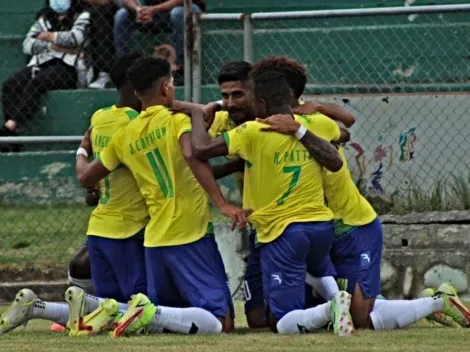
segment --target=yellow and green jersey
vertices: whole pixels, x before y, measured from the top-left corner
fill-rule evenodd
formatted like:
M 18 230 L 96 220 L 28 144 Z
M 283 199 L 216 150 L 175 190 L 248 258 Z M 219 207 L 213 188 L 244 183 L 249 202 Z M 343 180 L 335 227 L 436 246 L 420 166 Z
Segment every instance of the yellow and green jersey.
M 101 164 L 109 170 L 114 170 L 121 164 L 126 165 L 132 173 L 149 208 L 150 221 L 146 228 L 144 246 L 153 247 L 180 245 L 194 242 L 203 237 L 210 227 L 210 220 L 208 198 L 184 159 L 179 140 L 182 135 L 191 131 L 191 123 L 189 117 L 183 114 L 174 114 L 163 106 L 153 106 L 144 111 L 124 128 L 115 134 L 107 148 L 101 152 Z
M 124 239 L 134 235 L 146 226 L 149 219 L 146 205 L 132 174 L 126 167 L 117 167 L 113 172 L 100 181 L 100 198 L 99 203 L 90 216 L 87 234 L 114 239 Z M 117 131 L 127 124 L 139 114 L 131 108 L 118 108 L 114 106 L 101 109 L 95 112 L 91 119 L 92 130 L 91 137 L 93 151 L 96 158 L 100 158 L 101 152 L 106 148 Z
M 238 155 L 247 161 L 244 176 L 243 204 L 254 210 L 250 220 L 257 232 L 257 241 L 261 243 L 267 243 L 276 239 L 291 222 L 328 221 L 333 218 L 332 211 L 325 206 L 323 187 L 322 167 L 310 157 L 308 150 L 295 137 L 274 133 L 264 133 L 259 130 L 265 125 L 254 121 L 250 121 L 224 134 L 225 140 L 231 155 Z M 326 140 L 338 140 L 340 132 L 337 124 L 325 116 L 322 120 L 317 118 L 314 125 L 309 118 L 303 119 L 296 117 L 297 121 L 315 133 L 313 128 L 322 130 Z
M 335 222 L 335 231 L 337 235 L 347 232 L 354 226 L 362 226 L 370 223 L 378 216 L 370 204 L 360 193 L 351 177 L 346 158 L 343 148 L 339 146 L 338 150 L 343 163 L 342 168 L 336 172 L 332 172 L 325 169 L 323 171 L 324 181 L 323 185 L 326 199 L 327 199 L 328 207 L 332 210 Z M 328 141 L 336 141 L 334 140 L 329 140 L 329 132 L 321 128 L 322 124 L 317 124 L 318 120 L 323 120 L 325 116 L 317 113 L 317 114 L 298 116 L 299 121 L 309 121 L 316 135 Z
M 223 133 L 227 132 L 237 127 L 235 123 L 231 120 L 227 111 L 220 111 L 216 113 L 216 114 L 213 122 L 208 132 L 211 138 L 215 138 L 219 136 L 223 135 Z M 237 172 L 232 174 L 232 178 L 233 177 L 238 187 L 241 194 L 243 194 L 243 172 Z M 233 159 L 233 157 L 227 156 L 227 159 Z

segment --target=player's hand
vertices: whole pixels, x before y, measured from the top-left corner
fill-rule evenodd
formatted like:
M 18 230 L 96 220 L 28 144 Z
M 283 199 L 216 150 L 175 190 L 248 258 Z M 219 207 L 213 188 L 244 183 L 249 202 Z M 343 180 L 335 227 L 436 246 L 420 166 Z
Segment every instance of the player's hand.
M 243 229 L 246 227 L 247 221 L 248 216 L 252 213 L 252 210 L 243 209 L 227 203 L 219 207 L 220 210 L 223 215 L 230 218 L 232 222 L 232 232 L 238 224 L 239 229 Z
M 303 105 L 299 105 L 295 108 L 293 110 L 295 114 L 304 115 L 309 115 L 315 113 L 319 111 L 320 103 L 315 101 L 306 101 Z
M 272 115 L 267 118 L 263 119 L 257 118 L 256 121 L 270 126 L 266 127 L 262 127 L 260 130 L 264 132 L 278 132 L 282 134 L 291 135 L 295 135 L 295 134 L 301 125 L 290 115 L 277 115 Z
M 216 112 L 217 112 L 221 110 L 221 106 L 219 104 L 215 103 L 209 103 L 203 108 L 205 124 L 206 125 L 206 129 L 209 129 L 212 125 L 213 122 L 215 118 Z
M 98 205 L 100 196 L 99 188 L 97 187 L 93 187 L 91 188 L 87 188 L 87 193 L 85 199 L 87 205 L 90 206 L 94 206 Z
M 80 145 L 80 147 L 85 149 L 87 152 L 89 156 L 91 156 L 93 152 L 92 150 L 91 137 L 92 126 L 90 126 L 87 130 L 84 136 Z

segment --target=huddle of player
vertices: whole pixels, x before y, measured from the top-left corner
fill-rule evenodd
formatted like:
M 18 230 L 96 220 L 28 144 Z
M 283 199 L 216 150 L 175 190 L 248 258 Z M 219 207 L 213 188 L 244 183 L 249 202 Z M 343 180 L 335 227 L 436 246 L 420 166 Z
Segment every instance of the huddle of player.
M 222 68 L 218 77 L 223 101 L 204 106 L 175 100 L 170 66 L 166 60 L 132 54 L 118 60 L 110 74 L 119 92 L 118 104 L 97 111 L 77 153 L 76 172 L 79 182 L 93 194 L 99 182 L 100 200 L 90 218 L 87 242 L 95 297 L 75 285 L 65 291 L 65 303 L 42 302 L 30 289 L 22 289 L 0 319 L 0 335 L 33 319 L 47 319 L 68 328 L 70 335 L 93 335 L 108 332 L 115 337 L 140 333 L 215 334 L 234 330 L 234 310 L 223 262 L 215 241 L 209 210 L 208 197 L 233 224 L 243 228 L 248 221 L 251 225 L 250 252 L 245 275 L 245 311 L 250 328 L 269 327 L 278 333 L 293 334 L 313 332 L 331 323 L 335 334 L 349 336 L 355 328 L 381 330 L 401 328 L 427 317 L 448 326 L 467 327 L 470 323 L 470 312 L 461 302 L 451 284 L 444 284 L 437 290 L 425 289 L 419 298 L 411 301 L 376 299 L 380 294 L 380 265 L 382 250 L 382 227 L 373 208 L 360 194 L 351 178 L 341 144 L 349 140 L 348 129 L 355 119 L 339 106 L 299 101 L 307 82 L 305 69 L 294 60 L 283 57 L 270 57 L 252 66 L 243 61 L 230 62 Z M 234 173 L 243 192 L 243 209 L 227 203 L 215 180 Z M 227 164 L 211 167 L 207 160 L 227 155 Z M 313 298 L 312 287 L 323 299 Z M 88 162 L 93 153 L 95 160 Z

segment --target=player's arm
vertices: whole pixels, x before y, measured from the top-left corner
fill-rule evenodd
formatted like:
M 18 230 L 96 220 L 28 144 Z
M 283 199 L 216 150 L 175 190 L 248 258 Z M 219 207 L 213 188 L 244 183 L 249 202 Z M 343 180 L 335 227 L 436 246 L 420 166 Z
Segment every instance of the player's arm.
M 192 146 L 190 133 L 184 133 L 180 135 L 179 141 L 183 154 L 184 158 L 197 180 L 214 203 L 226 217 L 230 217 L 234 228 L 237 223 L 241 229 L 246 226 L 248 212 L 242 209 L 227 203 L 215 179 L 211 166 L 206 162 L 200 160 L 194 155 Z
M 215 179 L 219 179 L 230 175 L 237 172 L 244 172 L 245 162 L 246 161 L 241 158 L 237 158 L 235 159 L 230 161 L 219 165 L 214 165 L 213 164 L 212 169 Z
M 314 101 L 308 101 L 294 108 L 294 113 L 308 115 L 313 113 L 318 112 L 329 117 L 334 120 L 342 123 L 345 127 L 350 128 L 355 122 L 355 117 L 350 112 L 338 105 L 333 104 L 321 103 Z
M 88 160 L 88 156 L 92 154 L 92 147 L 90 138 L 91 132 L 91 127 L 86 132 L 83 138 L 79 148 L 77 151 L 76 170 L 76 175 L 78 180 L 83 187 L 87 188 L 91 188 L 95 186 L 99 181 L 111 172 L 103 166 L 98 160 L 95 160 L 90 163 Z
M 350 141 L 351 137 L 351 135 L 349 131 L 344 124 L 338 121 L 336 121 L 337 125 L 339 126 L 340 132 L 340 136 L 337 142 L 342 143 L 346 143 Z
M 174 100 L 172 108 L 173 111 L 183 113 L 189 116 L 191 116 L 193 109 L 201 109 L 204 111 L 206 108 L 211 106 L 210 104 L 206 105 L 189 102 L 182 101 L 178 101 Z M 214 120 L 216 110 L 212 111 L 212 110 L 208 111 L 208 112 L 204 114 L 204 123 L 206 130 L 209 130 Z
M 214 139 L 211 139 L 204 125 L 204 118 L 205 114 L 212 114 L 212 110 L 220 109 L 220 106 L 213 104 L 213 106 L 206 108 L 205 111 L 198 109 L 194 109 L 191 111 L 192 125 L 192 129 L 191 138 L 193 149 L 195 156 L 201 160 L 207 161 L 208 160 L 215 157 L 228 155 L 228 147 L 223 136 L 218 137 Z
M 264 128 L 260 131 L 274 131 L 284 134 L 296 136 L 308 151 L 311 157 L 328 170 L 332 172 L 337 172 L 342 168 L 343 162 L 336 148 L 330 143 L 312 133 L 291 117 L 286 115 L 274 115 L 264 119 L 256 119 L 258 121 L 271 126 Z

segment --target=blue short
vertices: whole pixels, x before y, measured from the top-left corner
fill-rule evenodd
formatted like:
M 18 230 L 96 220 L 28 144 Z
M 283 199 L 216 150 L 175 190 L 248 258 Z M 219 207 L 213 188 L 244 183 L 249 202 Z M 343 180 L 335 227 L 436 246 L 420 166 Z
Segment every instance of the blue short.
M 245 312 L 246 313 L 252 310 L 265 307 L 264 297 L 263 293 L 262 274 L 260 260 L 260 247 L 255 247 L 256 232 L 252 231 L 249 236 L 249 253 L 248 260 L 246 264 L 244 279 Z
M 280 319 L 286 314 L 291 311 L 305 308 L 305 281 L 307 269 L 307 262 L 313 276 L 324 276 L 328 271 L 331 264 L 329 256 L 334 240 L 334 233 L 333 222 L 307 222 L 290 224 L 280 236 L 275 240 L 262 246 L 260 252 L 263 288 L 265 300 L 272 314 L 276 319 Z
M 127 302 L 133 294 L 140 293 L 146 293 L 147 283 L 146 278 L 144 242 L 144 228 L 138 234 L 126 239 L 111 239 L 92 235 L 88 235 L 87 242 L 91 271 L 91 276 L 95 295 L 99 297 L 112 298 L 120 302 Z
M 197 307 L 207 310 L 217 317 L 234 317 L 234 308 L 224 265 L 213 234 L 209 234 L 197 241 L 184 245 L 160 247 L 145 247 L 145 255 L 147 271 L 148 293 L 150 299 L 154 304 L 172 307 Z
M 363 293 L 365 299 L 377 297 L 380 293 L 380 267 L 382 254 L 383 236 L 382 227 L 379 219 L 377 217 L 374 221 L 366 225 L 358 227 L 347 234 L 340 237 L 335 240 L 331 256 L 337 272 L 338 279 L 347 279 L 347 291 L 352 294 L 357 282 Z

